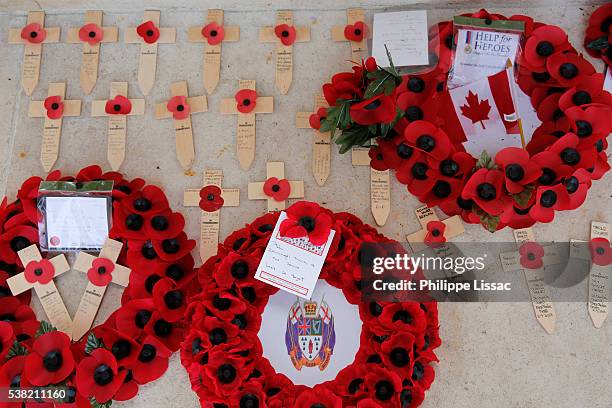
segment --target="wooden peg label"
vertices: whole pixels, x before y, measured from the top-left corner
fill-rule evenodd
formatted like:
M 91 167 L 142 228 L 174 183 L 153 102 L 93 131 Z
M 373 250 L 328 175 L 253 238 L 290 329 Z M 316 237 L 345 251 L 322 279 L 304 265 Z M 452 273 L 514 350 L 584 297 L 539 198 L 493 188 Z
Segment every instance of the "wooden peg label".
M 415 253 L 427 248 L 427 246 L 424 242 L 427 234 L 427 224 L 432 221 L 440 221 L 434 210 L 425 205 L 415 209 L 415 214 L 422 229 L 406 236 L 406 238 Z M 444 235 L 447 240 L 455 237 L 465 232 L 464 226 L 461 217 L 456 215 L 442 221 L 446 227 Z M 438 248 L 449 251 L 450 246 L 446 245 L 443 245 Z
M 371 33 L 367 32 L 362 41 L 360 42 L 349 41 L 351 50 L 351 61 L 358 62 L 367 59 L 369 56 L 367 40 Z M 352 8 L 347 10 L 347 24 L 354 24 L 359 21 L 365 22 L 365 14 L 363 8 Z M 332 28 L 331 35 L 334 42 L 344 42 L 348 41 L 345 37 L 344 32 L 345 26 L 339 26 L 333 26 Z
M 610 272 L 610 266 L 602 266 L 591 263 L 591 267 L 589 275 L 589 290 L 588 311 L 595 328 L 601 328 L 608 315 L 608 300 Z M 604 238 L 610 241 L 611 236 L 609 223 L 592 221 L 591 226 L 591 239 L 598 238 Z
M 371 197 L 371 207 L 372 213 L 376 222 L 379 226 L 384 226 L 390 213 L 390 179 L 389 170 L 379 171 L 371 168 L 371 187 L 370 191 Z
M 311 114 L 316 114 L 319 108 L 327 108 L 329 105 L 322 95 L 315 96 L 314 112 L 298 112 L 296 118 L 296 127 L 302 129 L 311 129 L 313 133 L 312 166 L 313 175 L 317 184 L 321 186 L 325 183 L 329 176 L 331 168 L 331 132 L 320 132 L 310 127 L 309 119 Z
M 108 115 L 108 131 L 107 154 L 107 159 L 113 170 L 116 171 L 120 168 L 125 159 L 125 149 L 127 130 L 127 115 Z M 128 82 L 112 82 L 110 86 L 110 99 L 114 99 L 117 95 L 121 95 L 128 97 Z

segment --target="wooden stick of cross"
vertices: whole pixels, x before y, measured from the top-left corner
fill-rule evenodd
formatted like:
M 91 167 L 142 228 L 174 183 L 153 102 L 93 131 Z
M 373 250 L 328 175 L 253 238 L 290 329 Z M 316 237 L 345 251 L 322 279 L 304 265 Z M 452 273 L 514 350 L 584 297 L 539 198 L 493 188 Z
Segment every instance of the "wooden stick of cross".
M 108 117 L 108 129 L 107 158 L 112 169 L 118 171 L 126 157 L 125 147 L 127 132 L 127 116 L 144 115 L 145 107 L 145 99 L 128 99 L 128 82 L 111 82 L 110 87 L 110 100 L 96 100 L 92 101 L 92 117 Z
M 81 86 L 85 94 L 89 95 L 92 91 L 97 81 L 100 49 L 101 43 L 108 43 L 117 42 L 118 38 L 118 27 L 110 26 L 106 27 L 102 27 L 103 15 L 103 11 L 95 10 L 90 10 L 85 12 L 84 25 L 78 28 L 71 28 L 68 32 L 67 39 L 67 43 L 82 43 L 82 54 L 80 72 L 80 80 Z M 85 42 L 82 38 L 88 38 Z
M 426 206 L 421 206 L 415 210 L 415 214 L 422 228 L 422 229 L 411 234 L 407 235 L 406 239 L 410 244 L 414 252 L 418 252 L 427 246 L 428 241 L 442 243 L 462 234 L 465 232 L 464 226 L 460 216 L 456 215 L 441 221 L 436 214 L 433 209 Z
M 26 26 L 22 28 L 10 28 L 8 40 L 9 44 L 24 44 L 24 56 L 22 66 L 22 70 L 21 83 L 26 95 L 31 95 L 39 80 L 42 51 L 42 44 L 59 42 L 60 36 L 60 27 L 45 27 L 45 15 L 44 11 L 30 11 L 28 13 Z
M 32 118 L 37 118 L 44 117 L 44 123 L 42 139 L 40 160 L 43 167 L 46 172 L 50 172 L 58 158 L 61 137 L 62 119 L 65 116 L 80 116 L 81 112 L 81 100 L 65 100 L 66 92 L 66 82 L 57 82 L 55 83 L 49 83 L 48 96 L 44 101 L 31 101 L 29 105 L 28 116 Z
M 343 26 L 333 26 L 331 30 L 331 36 L 333 41 L 338 42 L 349 42 L 351 49 L 351 61 L 357 63 L 368 58 L 369 56 L 367 43 L 370 33 L 365 23 L 365 16 L 364 9 L 360 8 L 351 8 L 346 10 L 347 18 L 347 25 Z M 346 32 L 348 30 L 352 30 L 358 35 L 362 35 L 362 40 L 358 42 L 347 37 Z M 353 26 L 357 23 L 361 23 L 364 28 Z
M 129 282 L 130 269 L 116 263 L 123 246 L 121 242 L 110 239 L 107 239 L 98 257 L 82 252 L 79 253 L 73 267 L 76 270 L 86 274 L 89 280 L 85 291 L 82 297 L 74 319 L 72 331 L 72 340 L 77 341 L 90 329 L 95 318 L 106 290 L 107 285 L 111 282 L 126 288 Z
M 286 206 L 286 199 L 304 198 L 304 182 L 301 180 L 296 180 L 290 181 L 285 179 L 284 162 L 268 162 L 266 165 L 266 174 L 267 180 L 264 182 L 253 182 L 248 184 L 248 200 L 267 200 L 267 208 L 269 212 L 285 210 Z M 277 194 L 287 197 L 281 200 Z
M 357 147 L 352 149 L 352 166 L 366 166 L 370 167 L 370 189 L 371 211 L 377 224 L 382 227 L 386 222 L 390 213 L 390 179 L 389 170 L 382 171 L 376 170 L 370 166 L 369 148 Z
M 176 29 L 167 27 L 159 27 L 161 15 L 161 12 L 156 10 L 148 10 L 144 12 L 143 24 L 151 22 L 153 27 L 145 29 L 142 36 L 138 34 L 138 27 L 131 27 L 126 29 L 125 33 L 124 42 L 141 44 L 138 78 L 139 87 L 144 95 L 148 95 L 155 81 L 158 49 L 158 44 L 176 43 Z M 158 38 L 156 39 L 156 30 L 158 30 Z
M 188 41 L 191 42 L 205 43 L 203 62 L 203 80 L 204 86 L 208 94 L 211 94 L 217 86 L 220 78 L 221 54 L 222 42 L 237 42 L 240 38 L 240 28 L 237 26 L 224 26 L 224 11 L 220 9 L 209 9 L 206 22 L 204 26 L 193 26 L 188 28 Z
M 262 43 L 276 43 L 276 62 L 275 66 L 276 76 L 276 85 L 282 94 L 286 94 L 291 86 L 293 69 L 293 43 L 286 45 L 283 42 L 283 38 L 288 38 L 292 35 L 290 31 L 295 30 L 295 42 L 306 42 L 310 41 L 310 26 L 293 26 L 293 11 L 277 11 L 276 22 L 276 26 L 270 26 L 262 27 L 259 32 L 259 41 Z
M 43 259 L 36 245 L 32 245 L 19 251 L 18 255 L 25 269 L 24 271 L 6 280 L 12 294 L 16 296 L 28 290 L 34 289 L 51 324 L 60 331 L 67 333 L 71 333 L 72 325 L 72 321 L 61 296 L 55 284 L 54 279 L 70 270 L 70 267 L 64 255 L 59 255 L 51 259 Z
M 331 132 L 320 132 L 310 126 L 310 116 L 317 113 L 318 109 L 324 109 L 330 106 L 322 95 L 316 95 L 315 99 L 313 112 L 298 112 L 296 116 L 296 127 L 300 129 L 313 129 L 313 134 L 312 169 L 314 177 L 318 185 L 322 186 L 326 181 L 330 174 L 331 162 Z
M 240 189 L 236 188 L 222 188 L 223 172 L 219 169 L 204 170 L 203 183 L 202 189 L 186 189 L 184 192 L 184 206 L 189 207 L 195 207 L 200 206 L 202 209 L 200 223 L 200 255 L 203 263 L 217 253 L 217 249 L 219 240 L 220 218 L 220 207 L 237 207 L 240 203 Z M 214 202 L 210 209 L 219 208 L 209 212 L 206 205 L 199 205 L 203 201 L 210 203 Z M 213 189 L 208 191 L 210 186 L 215 186 L 219 190 Z
M 173 118 L 175 132 L 176 154 L 179 161 L 184 170 L 189 170 L 191 167 L 195 158 L 195 152 L 191 116 L 192 114 L 206 112 L 208 109 L 206 95 L 189 97 L 187 81 L 179 81 L 170 85 L 171 98 L 168 102 L 155 104 L 155 115 L 156 119 L 162 119 Z

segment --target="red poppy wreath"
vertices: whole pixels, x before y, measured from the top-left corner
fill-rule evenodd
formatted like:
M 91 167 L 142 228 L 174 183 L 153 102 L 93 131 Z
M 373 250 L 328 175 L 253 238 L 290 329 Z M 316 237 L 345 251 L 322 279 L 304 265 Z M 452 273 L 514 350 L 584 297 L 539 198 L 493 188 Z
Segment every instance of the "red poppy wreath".
M 268 213 L 233 233 L 219 246 L 217 255 L 210 258 L 196 273 L 203 291 L 190 300 L 186 314 L 189 330 L 181 346 L 181 361 L 188 372 L 192 388 L 197 394 L 203 407 L 225 408 L 232 407 L 304 408 L 379 407 L 414 407 L 421 404 L 434 379 L 434 369 L 431 363 L 438 361 L 434 351 L 441 343 L 438 333 L 437 302 L 405 302 L 387 303 L 363 300 L 362 294 L 360 262 L 361 245 L 365 243 L 395 243 L 350 213 L 334 213 L 314 203 L 298 202 L 287 209 L 288 219 L 283 228 L 291 231 L 290 236 L 307 236 L 311 242 L 328 235 L 331 228 L 337 231 L 319 278 L 342 290 L 349 303 L 358 305 L 362 324 L 359 349 L 352 364 L 342 369 L 333 380 L 321 383 L 312 388 L 295 384 L 285 375 L 277 372 L 264 355 L 258 334 L 262 321 L 262 315 L 270 297 L 277 289 L 253 278 L 280 213 Z
M 166 371 L 170 355 L 179 349 L 185 331 L 184 312 L 187 307 L 187 298 L 199 290 L 191 253 L 196 241 L 186 239 L 183 215 L 172 212 L 162 190 L 138 178 L 130 181 L 117 172 L 103 173 L 98 165 L 82 169 L 75 177 L 63 177 L 58 170 L 50 173 L 46 180 L 88 181 L 113 180 L 113 225 L 109 237 L 125 243 L 118 262 L 132 269 L 128 286 L 122 295 L 121 306 L 102 324 L 95 327 L 78 342 L 71 343 L 69 336 L 38 320 L 30 306 L 30 292 L 13 298 L 6 282 L 8 278 L 24 270 L 17 251 L 38 243 L 36 199 L 41 178 L 33 177 L 25 181 L 18 192 L 16 201 L 9 203 L 5 197 L 0 206 L 0 387 L 66 387 L 66 398 L 40 405 L 66 407 L 109 407 L 113 400 L 124 401 L 135 397 L 140 385 L 156 380 Z M 22 407 L 22 401 L 16 402 L 1 406 Z
M 373 138 L 378 142 L 370 149 L 371 167 L 377 170 L 393 169 L 399 182 L 407 186 L 408 191 L 430 207 L 438 205 L 447 215 L 460 215 L 467 223 L 480 223 L 491 232 L 507 227 L 524 228 L 539 222 L 551 222 L 556 211 L 576 209 L 583 203 L 593 180 L 600 179 L 610 168 L 606 152 L 608 144 L 606 139 L 612 127 L 612 95 L 603 88 L 604 78 L 568 41 L 567 34 L 559 27 L 538 22 L 527 16 L 515 15 L 508 19 L 523 21 L 525 25 L 525 36 L 517 63 L 518 85 L 529 97 L 542 123 L 535 131 L 525 149 L 505 147 L 492 158 L 485 151 L 479 159 L 467 153 L 461 143 L 465 140 L 446 86 L 447 78 L 455 46 L 452 21 L 440 22 L 430 32 L 430 54 L 436 58 L 436 66 L 421 73 L 400 75 L 394 67 L 382 69 L 372 57 L 353 67 L 353 71 L 336 74 L 321 88 L 330 107 L 311 116 L 310 125 L 321 131 L 341 130 L 335 134 L 342 154 L 354 146 L 368 146 Z M 609 52 L 610 4 L 595 12 L 590 20 L 587 38 L 589 52 Z M 468 16 L 493 20 L 508 18 L 481 10 Z

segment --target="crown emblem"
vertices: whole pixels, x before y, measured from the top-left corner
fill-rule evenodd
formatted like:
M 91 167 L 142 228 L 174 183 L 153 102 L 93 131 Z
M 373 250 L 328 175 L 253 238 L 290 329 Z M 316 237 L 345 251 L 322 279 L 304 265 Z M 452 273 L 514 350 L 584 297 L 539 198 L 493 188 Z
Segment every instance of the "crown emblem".
M 304 311 L 306 316 L 316 316 L 317 308 L 317 303 L 315 302 L 305 302 L 303 305 Z

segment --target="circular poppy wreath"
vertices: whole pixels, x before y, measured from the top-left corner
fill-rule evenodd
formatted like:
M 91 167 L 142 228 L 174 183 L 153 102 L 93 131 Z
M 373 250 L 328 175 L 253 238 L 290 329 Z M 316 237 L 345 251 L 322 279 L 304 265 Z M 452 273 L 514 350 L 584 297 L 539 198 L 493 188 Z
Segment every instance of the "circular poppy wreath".
M 277 373 L 263 353 L 262 345 L 258 337 L 263 312 L 269 299 L 278 289 L 253 278 L 280 213 L 268 213 L 230 235 L 218 248 L 218 253 L 207 261 L 196 273 L 203 292 L 190 299 L 186 314 L 189 330 L 181 347 L 181 362 L 188 372 L 191 384 L 203 407 L 225 408 L 232 407 L 304 408 L 377 407 L 414 407 L 421 404 L 434 379 L 434 369 L 431 363 L 438 361 L 434 351 L 441 343 L 438 331 L 437 302 L 379 302 L 362 299 L 360 259 L 362 243 L 398 243 L 385 237 L 350 213 L 334 213 L 310 202 L 297 202 L 287 209 L 291 236 L 306 235 L 313 242 L 321 239 L 325 231 L 316 224 L 322 223 L 336 232 L 320 276 L 333 286 L 342 290 L 348 302 L 358 306 L 363 324 L 360 339 L 360 346 L 353 363 L 341 370 L 333 380 L 319 384 L 312 388 L 295 384 L 283 374 Z M 301 225 L 309 226 L 300 233 Z
M 485 153 L 477 159 L 464 150 L 461 126 L 454 115 L 454 108 L 446 90 L 446 83 L 455 46 L 452 21 L 441 22 L 432 28 L 429 42 L 430 54 L 435 60 L 435 67 L 421 73 L 401 75 L 393 68 L 380 68 L 372 57 L 353 67 L 353 71 L 336 74 L 321 88 L 330 107 L 313 114 L 310 119 L 311 126 L 322 131 L 339 130 L 336 140 L 342 154 L 354 146 L 367 144 L 375 137 L 377 145 L 370 148 L 371 167 L 377 170 L 394 169 L 398 181 L 407 186 L 408 191 L 430 207 L 439 206 L 448 216 L 459 215 L 468 223 L 480 223 L 491 232 L 507 227 L 524 228 L 539 222 L 552 222 L 556 211 L 577 209 L 584 202 L 592 181 L 599 179 L 610 169 L 606 152 L 608 144 L 606 139 L 611 129 L 612 95 L 603 88 L 604 78 L 568 41 L 567 34 L 559 27 L 538 22 L 527 16 L 516 15 L 509 18 L 482 10 L 469 16 L 489 20 L 516 20 L 525 22 L 525 34 L 517 64 L 518 85 L 529 97 L 542 123 L 535 131 L 525 149 L 509 147 L 501 150 L 492 158 Z M 596 30 L 610 30 L 608 4 L 593 16 L 588 34 L 608 43 L 608 38 Z
M 114 180 L 113 198 L 113 224 L 109 236 L 124 243 L 118 263 L 131 269 L 129 284 L 122 294 L 121 305 L 104 323 L 95 327 L 78 342 L 71 343 L 69 336 L 54 329 L 48 322 L 38 321 L 30 305 L 30 291 L 16 297 L 12 296 L 6 281 L 10 277 L 25 270 L 16 252 L 38 242 L 36 201 L 41 178 L 33 177 L 25 181 L 18 192 L 16 201 L 9 203 L 5 197 L 0 206 L 0 387 L 67 387 L 66 398 L 54 401 L 56 407 L 108 407 L 114 401 L 125 401 L 136 396 L 139 386 L 159 378 L 167 370 L 169 357 L 178 350 L 185 331 L 184 313 L 187 307 L 187 298 L 199 290 L 191 252 L 196 243 L 184 234 L 184 219 L 181 214 L 172 212 L 163 191 L 139 178 L 128 180 L 119 172 L 103 173 L 99 166 L 83 168 L 75 177 L 63 177 L 58 170 L 51 173 L 45 179 L 81 182 L 99 180 Z M 20 401 L 7 406 L 22 407 Z

